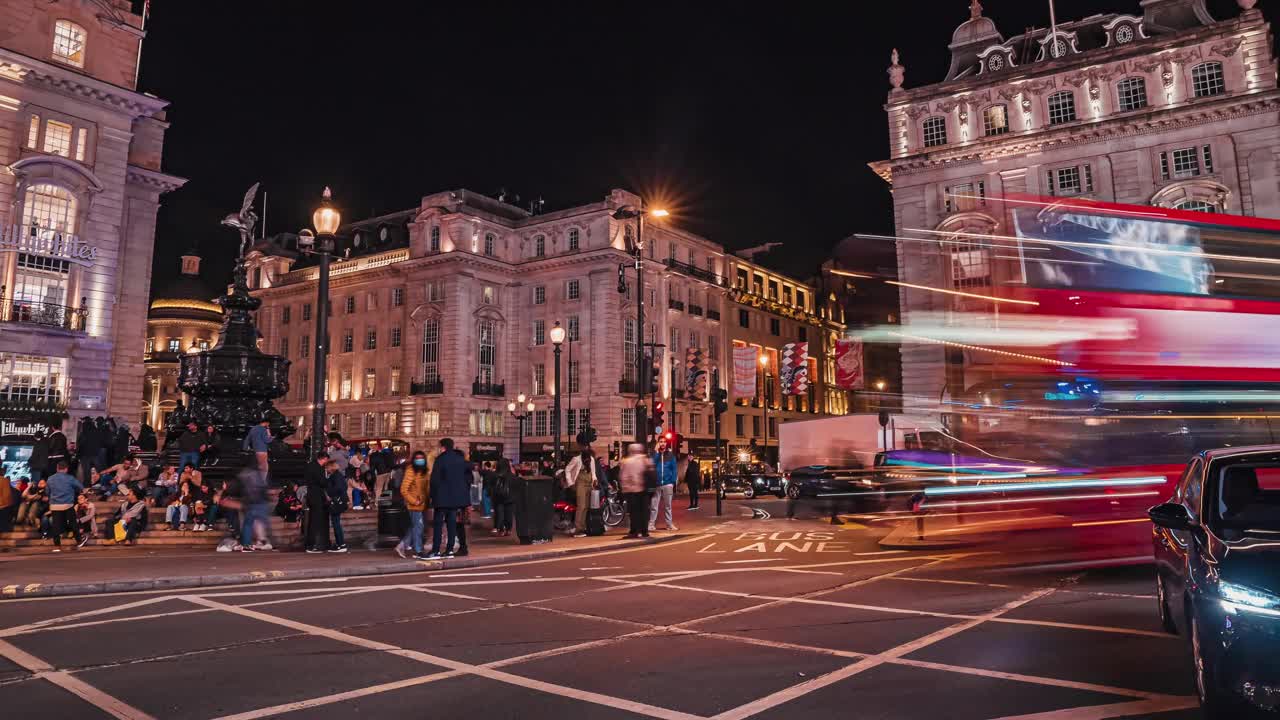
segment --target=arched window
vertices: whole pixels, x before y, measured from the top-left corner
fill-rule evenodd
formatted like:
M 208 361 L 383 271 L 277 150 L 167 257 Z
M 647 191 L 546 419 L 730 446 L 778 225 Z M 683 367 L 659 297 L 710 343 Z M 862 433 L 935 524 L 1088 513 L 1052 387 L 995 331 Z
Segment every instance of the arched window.
M 575 251 L 579 250 L 580 244 L 580 231 L 576 228 L 572 228 L 568 231 L 567 238 L 567 247 L 568 251 Z
M 1154 206 L 1201 212 L 1227 212 L 1231 193 L 1229 188 L 1210 178 L 1197 178 L 1167 185 L 1152 196 L 1150 203 Z
M 1193 96 L 1197 98 L 1218 95 L 1225 92 L 1225 83 L 1222 64 L 1218 62 L 1206 62 L 1192 68 L 1191 72 Z
M 946 121 L 944 117 L 940 116 L 932 116 L 924 120 L 922 124 L 922 134 L 925 147 L 930 147 L 941 146 L 947 144 Z
M 484 240 L 484 255 L 489 256 L 494 256 L 496 245 L 496 236 L 492 233 L 486 233 Z
M 1219 212 L 1219 208 L 1213 203 L 1203 200 L 1194 199 L 1196 200 L 1185 200 L 1178 203 L 1173 207 L 1176 209 L 1190 211 L 1213 213 Z
M 423 377 L 424 383 L 430 385 L 438 382 L 440 378 L 439 371 L 440 325 L 439 317 L 430 317 L 425 320 L 424 325 L 422 349 Z
M 42 229 L 47 229 L 67 233 L 74 233 L 76 226 L 76 199 L 70 192 L 58 186 L 47 184 L 42 184 L 27 187 L 24 207 L 23 222 L 25 227 L 37 226 Z
M 1005 134 L 1009 130 L 1007 106 L 1003 104 L 996 104 L 985 108 L 983 112 L 983 118 L 984 136 L 990 136 Z
M 53 59 L 80 68 L 84 68 L 84 57 L 87 34 L 83 27 L 68 20 L 59 20 L 55 22 L 52 52 Z
M 546 253 L 546 243 L 545 236 L 539 235 L 534 238 L 534 253 L 535 257 L 544 257 Z
M 1073 92 L 1069 91 L 1060 91 L 1049 96 L 1047 100 L 1049 123 L 1053 125 L 1069 122 L 1076 120 L 1076 111 Z
M 1118 106 L 1120 111 L 1130 111 L 1146 107 L 1148 103 L 1144 77 L 1130 77 L 1117 82 Z

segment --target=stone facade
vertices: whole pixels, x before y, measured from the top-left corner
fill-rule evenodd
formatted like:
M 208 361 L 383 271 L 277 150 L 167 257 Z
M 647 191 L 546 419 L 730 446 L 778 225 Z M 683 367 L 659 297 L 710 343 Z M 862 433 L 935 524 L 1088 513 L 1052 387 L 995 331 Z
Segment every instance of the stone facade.
M 618 189 L 597 203 L 536 215 L 471 191 L 459 190 L 427 195 L 416 209 L 346 225 L 340 232 L 343 250 L 332 267 L 328 399 L 329 425 L 350 437 L 400 437 L 420 447 L 448 435 L 465 447 L 501 443 L 503 454 L 514 458 L 518 429 L 506 405 L 524 392 L 537 406 L 525 432 L 525 458 L 550 446 L 555 369 L 551 332 L 557 320 L 568 330 L 561 357 L 563 436 L 567 443 L 588 422 L 597 430 L 601 447 L 633 438 L 636 402 L 634 274 L 625 250 L 636 221 L 615 219 L 614 212 L 641 199 Z M 728 369 L 728 349 L 735 340 L 776 349 L 806 328 L 816 358 L 828 337 L 843 330 L 811 288 L 725 253 L 721 246 L 656 219 L 645 223 L 647 339 L 663 345 L 661 394 L 677 430 L 697 443 L 709 442 L 714 430 L 710 402 L 683 396 L 685 348 L 700 347 L 712 362 Z M 275 405 L 306 434 L 310 426 L 317 270 L 308 258 L 295 252 L 295 238 L 283 235 L 249 252 L 250 286 L 264 302 L 257 321 L 267 350 L 292 360 L 290 392 Z M 820 411 L 844 412 L 843 392 L 833 400 L 820 381 L 802 409 L 779 413 L 783 420 Z M 758 294 L 733 284 L 739 269 L 767 279 Z M 733 442 L 733 413 L 760 414 L 760 409 L 734 407 L 725 418 L 724 438 Z M 619 266 L 626 264 L 627 292 L 619 293 Z M 738 328 L 738 308 L 748 311 L 750 328 Z
M 0 401 L 12 407 L 36 403 L 64 407 L 72 419 L 88 414 L 134 418 L 143 396 L 143 353 L 156 213 L 161 195 L 181 186 L 184 181 L 160 171 L 166 102 L 135 90 L 137 64 L 144 18 L 130 13 L 130 2 L 0 0 L 0 287 Z
M 1104 14 L 1005 39 L 975 1 L 969 18 L 952 35 L 952 64 L 944 81 L 910 89 L 902 88 L 905 72 L 895 51 L 887 104 L 890 159 L 871 165 L 893 188 L 899 279 L 924 289 L 901 287 L 902 321 L 911 324 L 914 314 L 991 308 L 983 300 L 930 291 L 939 289 L 988 294 L 1022 282 L 1020 245 L 1001 256 L 962 243 L 967 233 L 1012 235 L 1007 207 L 987 200 L 1009 195 L 1065 196 L 1202 211 L 1280 217 L 1277 154 L 1280 149 L 1280 104 L 1270 28 L 1250 1 L 1234 19 L 1214 20 L 1199 0 L 1144 0 L 1142 15 Z M 903 389 L 909 410 L 924 412 L 982 378 L 983 353 L 932 344 L 902 344 Z M 963 273 L 976 252 L 987 253 L 980 273 Z

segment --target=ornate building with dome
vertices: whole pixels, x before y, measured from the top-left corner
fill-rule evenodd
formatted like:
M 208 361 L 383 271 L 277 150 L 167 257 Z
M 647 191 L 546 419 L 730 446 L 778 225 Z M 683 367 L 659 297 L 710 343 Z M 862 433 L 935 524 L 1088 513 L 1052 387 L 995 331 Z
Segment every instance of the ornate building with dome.
M 977 235 L 1012 235 L 1009 205 L 988 200 L 1011 196 L 1070 197 L 1207 212 L 1279 217 L 1280 94 L 1270 28 L 1252 0 L 1238 0 L 1239 14 L 1222 20 L 1212 17 L 1201 0 L 1130 0 L 1136 11 L 1099 14 L 1076 20 L 1045 17 L 1050 26 L 1005 38 L 977 0 L 971 0 L 968 19 L 955 30 L 950 43 L 951 61 L 942 80 L 908 88 L 905 58 L 893 52 L 888 99 L 889 158 L 871 165 L 893 189 L 902 321 L 960 311 L 991 311 L 980 298 L 999 287 L 1018 284 L 1024 259 L 1022 244 L 1005 246 L 998 255 Z M 903 393 L 918 415 L 984 380 L 992 356 L 974 348 L 937 341 L 902 344 Z
M 209 349 L 215 344 L 223 321 L 223 309 L 212 300 L 225 292 L 205 283 L 200 275 L 201 257 L 192 249 L 181 257 L 180 272 L 154 290 L 148 315 L 145 355 L 145 385 L 140 420 L 162 434 L 166 418 L 184 397 L 178 386 L 179 358 L 181 354 Z

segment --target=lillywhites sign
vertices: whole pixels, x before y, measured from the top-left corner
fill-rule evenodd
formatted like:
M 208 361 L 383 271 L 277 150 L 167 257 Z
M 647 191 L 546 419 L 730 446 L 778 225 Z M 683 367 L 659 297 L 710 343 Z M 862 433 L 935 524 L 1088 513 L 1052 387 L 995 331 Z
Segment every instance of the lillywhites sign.
M 37 226 L 12 226 L 0 235 L 0 252 L 17 252 L 65 261 L 87 267 L 95 265 L 100 250 L 95 246 L 82 241 L 78 236 Z
M 0 436 L 13 436 L 34 435 L 36 432 L 44 430 L 44 426 L 39 424 L 34 423 L 20 424 L 15 422 L 5 421 L 0 421 Z

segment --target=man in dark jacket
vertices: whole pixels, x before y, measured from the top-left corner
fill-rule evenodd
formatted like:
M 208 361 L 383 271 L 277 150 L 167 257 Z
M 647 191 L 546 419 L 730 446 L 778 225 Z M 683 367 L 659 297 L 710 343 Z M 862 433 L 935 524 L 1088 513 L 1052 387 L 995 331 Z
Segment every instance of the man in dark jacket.
M 460 509 L 470 505 L 471 468 L 460 452 L 455 451 L 453 439 L 445 438 L 440 441 L 441 451 L 433 466 L 430 484 L 430 494 L 431 504 L 434 509 L 433 520 L 433 540 L 431 552 L 427 557 L 440 558 L 442 529 L 447 527 L 447 543 L 444 556 L 452 558 L 454 545 L 457 535 L 457 514 Z
M 201 454 L 206 448 L 207 439 L 200 430 L 195 420 L 191 420 L 187 423 L 186 430 L 177 439 L 179 454 L 179 472 L 188 465 L 195 469 L 199 469 Z
M 314 455 L 313 461 L 306 465 L 304 472 L 306 515 L 306 553 L 324 553 L 329 547 L 329 522 L 326 499 L 327 481 L 325 466 L 328 460 L 327 452 L 322 451 Z
M 31 482 L 36 483 L 42 478 L 48 477 L 49 457 L 49 441 L 44 432 L 38 431 L 35 435 L 35 441 L 28 462 Z
M 88 485 L 94 470 L 100 471 L 106 467 L 102 451 L 101 436 L 96 422 L 91 418 L 86 418 L 80 427 L 76 443 L 77 454 L 80 460 L 79 464 L 81 479 L 84 484 Z

